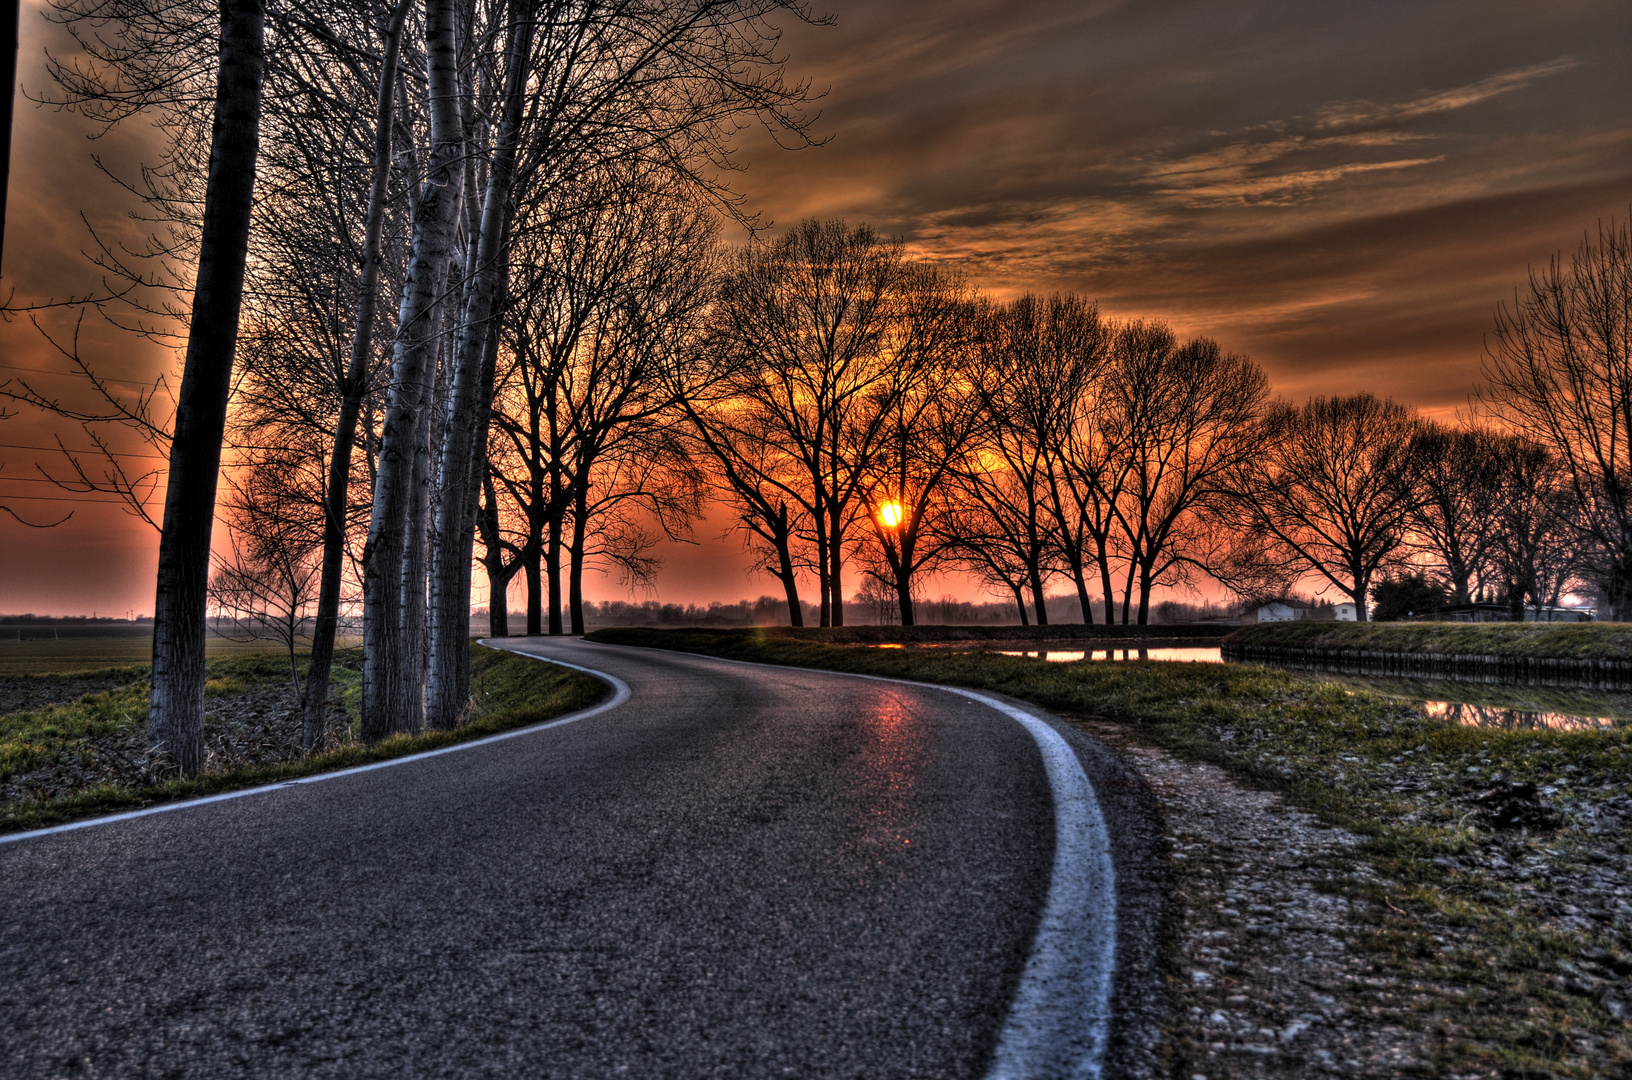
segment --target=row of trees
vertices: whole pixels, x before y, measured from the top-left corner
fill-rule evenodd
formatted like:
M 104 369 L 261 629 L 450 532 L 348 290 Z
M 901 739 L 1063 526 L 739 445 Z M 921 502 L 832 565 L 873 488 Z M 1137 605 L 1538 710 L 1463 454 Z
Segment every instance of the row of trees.
M 806 87 L 783 82 L 773 13 L 806 19 L 802 4 L 749 0 L 392 0 L 356 5 L 250 0 L 57 0 L 52 11 L 82 48 L 55 68 L 60 103 L 115 125 L 137 115 L 156 121 L 170 139 L 161 160 L 126 182 L 157 226 L 148 252 L 100 247 L 112 283 L 102 308 L 141 334 L 185 338 L 186 360 L 168 422 L 152 396 L 79 420 L 131 424 L 169 457 L 161 532 L 149 740 L 185 774 L 202 766 L 203 637 L 223 437 L 231 441 L 238 573 L 217 574 L 217 598 L 242 597 L 269 566 L 316 566 L 317 626 L 305 694 L 307 742 L 316 742 L 325 722 L 336 624 L 360 584 L 365 627 L 364 736 L 454 724 L 466 705 L 471 554 L 484 489 L 492 488 L 490 402 L 513 391 L 512 367 L 558 382 L 576 410 L 555 487 L 545 480 L 540 519 L 587 521 L 588 477 L 640 459 L 625 443 L 652 414 L 686 307 L 683 260 L 648 255 L 708 234 L 707 211 L 741 217 L 725 176 L 729 138 L 756 119 L 796 145 L 807 140 Z M 75 468 L 85 487 L 117 492 L 145 513 L 143 494 L 113 463 L 106 476 Z M 520 552 L 522 564 L 560 554 L 548 538 Z M 570 311 L 543 298 L 564 286 L 588 306 Z M 567 320 L 552 327 L 525 315 L 530 303 Z M 600 334 L 597 360 L 576 345 L 585 334 Z M 567 536 L 587 553 L 597 540 Z
M 1433 438 L 1509 447 L 1531 494 L 1560 477 L 1556 535 L 1570 537 L 1575 567 L 1599 566 L 1618 605 L 1632 571 L 1632 505 L 1598 459 L 1626 457 L 1624 420 L 1605 446 L 1553 430 L 1580 421 L 1525 403 L 1551 398 L 1543 369 L 1583 350 L 1600 367 L 1625 363 L 1624 321 L 1606 362 L 1599 342 L 1557 344 L 1556 324 L 1577 320 L 1577 277 L 1625 271 L 1625 229 L 1533 284 L 1534 299 L 1503 318 L 1490 407 L 1518 436 L 1441 431 L 1372 396 L 1277 403 L 1252 361 L 1149 320 L 1107 321 L 1083 298 L 1027 296 L 999 304 L 866 228 L 806 221 L 773 241 L 721 248 L 716 220 L 741 215 L 723 177 L 730 134 L 752 117 L 793 141 L 808 141 L 805 87 L 784 84 L 771 14 L 804 10 L 757 0 L 396 0 L 357 8 L 223 1 L 58 0 L 57 14 L 85 45 L 82 58 L 55 71 L 67 102 L 109 121 L 155 113 L 171 136 L 167 156 L 135 184 L 162 227 L 146 262 L 102 249 L 132 330 L 157 336 L 167 318 L 188 324 L 174 423 L 156 422 L 152 396 L 81 420 L 130 424 L 168 450 L 149 738 L 186 773 L 202 765 L 203 632 L 223 435 L 232 443 L 228 508 L 236 555 L 214 575 L 217 603 L 248 609 L 315 595 L 316 625 L 304 699 L 308 745 L 323 734 L 337 623 L 360 598 L 364 626 L 363 735 L 454 725 L 468 702 L 468 628 L 474 564 L 488 575 L 495 633 L 504 633 L 509 582 L 524 579 L 529 631 L 582 630 L 586 567 L 615 564 L 633 583 L 652 579 L 656 538 L 683 535 L 708 497 L 727 499 L 760 566 L 781 582 L 791 622 L 803 622 L 802 581 L 815 580 L 817 621 L 841 625 L 854 573 L 891 590 L 907 624 L 924 574 L 956 567 L 1013 597 L 1021 618 L 1046 622 L 1048 584 L 1069 581 L 1085 621 L 1146 622 L 1154 590 L 1215 577 L 1246 595 L 1266 594 L 1312 572 L 1363 602 L 1376 576 L 1407 557 L 1442 560 L 1447 578 L 1542 595 L 1559 580 L 1550 554 L 1500 562 L 1489 523 L 1443 506 L 1493 507 L 1485 491 L 1430 495 Z M 76 482 L 118 492 L 153 519 L 117 462 L 99 480 L 76 462 Z

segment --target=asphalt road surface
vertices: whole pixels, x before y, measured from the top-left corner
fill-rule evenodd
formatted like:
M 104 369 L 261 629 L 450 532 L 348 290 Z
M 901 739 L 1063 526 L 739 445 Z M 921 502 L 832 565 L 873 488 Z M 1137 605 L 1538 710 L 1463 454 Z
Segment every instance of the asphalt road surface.
M 1159 1010 L 1154 946 L 1162 892 L 1149 799 L 1104 749 L 1029 710 L 926 687 L 562 640 L 524 639 L 509 645 L 607 674 L 624 689 L 591 715 L 433 757 L 81 829 L 0 841 L 0 1074 L 9 1077 L 904 1077 L 1092 1077 L 1146 1073 Z M 1072 767 L 1083 784 L 1075 796 L 1060 787 Z

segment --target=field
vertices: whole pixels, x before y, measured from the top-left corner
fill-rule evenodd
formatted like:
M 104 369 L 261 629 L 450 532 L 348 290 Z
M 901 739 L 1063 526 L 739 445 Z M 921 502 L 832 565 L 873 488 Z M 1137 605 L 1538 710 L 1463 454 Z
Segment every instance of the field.
M 1239 664 L 1062 664 L 984 653 L 824 645 L 761 631 L 606 630 L 589 635 L 592 640 L 696 652 L 745 660 L 897 677 L 995 691 L 1037 703 L 1133 750 L 1148 746 L 1184 760 L 1220 766 L 1240 784 L 1276 793 L 1358 841 L 1325 866 L 1322 887 L 1352 906 L 1360 921 L 1340 932 L 1370 963 L 1369 979 L 1345 989 L 1350 1015 L 1367 1015 L 1367 1026 L 1434 1033 L 1437 1048 L 1416 1073 L 1444 1077 L 1622 1076 L 1632 1068 L 1632 827 L 1632 728 L 1595 731 L 1490 730 L 1435 721 L 1409 703 L 1327 679 Z M 1172 864 L 1181 894 L 1203 895 L 1209 887 L 1195 853 Z M 1250 950 L 1250 925 L 1243 921 L 1217 930 L 1213 946 Z M 1199 1014 L 1236 1007 L 1222 997 L 1197 1003 Z
M 151 658 L 151 627 L 131 628 L 134 632 L 113 634 L 100 629 L 93 633 L 80 633 L 76 627 L 53 638 L 49 627 L 20 630 L 13 627 L 0 628 L 0 677 L 16 675 L 67 675 L 148 665 Z M 212 659 L 241 658 L 284 654 L 282 643 L 266 640 L 243 641 L 212 635 L 207 638 L 207 655 Z M 361 643 L 355 639 L 341 639 L 340 646 L 353 646 Z

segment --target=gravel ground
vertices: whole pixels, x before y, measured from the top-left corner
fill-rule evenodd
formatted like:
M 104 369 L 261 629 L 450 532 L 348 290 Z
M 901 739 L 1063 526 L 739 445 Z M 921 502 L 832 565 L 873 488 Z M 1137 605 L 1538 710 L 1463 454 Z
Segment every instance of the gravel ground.
M 1466 1054 L 1448 1052 L 1453 1042 L 1468 1038 L 1462 1013 L 1472 988 L 1450 980 L 1441 958 L 1482 948 L 1472 930 L 1406 913 L 1384 898 L 1377 873 L 1356 850 L 1362 839 L 1293 807 L 1279 794 L 1244 787 L 1220 768 L 1131 743 L 1121 725 L 1079 718 L 1078 725 L 1116 747 L 1150 787 L 1165 816 L 1178 914 L 1169 953 L 1172 1008 L 1169 1032 L 1171 1075 L 1192 1080 L 1263 1080 L 1330 1075 L 1372 1078 L 1420 1076 L 1490 1080 L 1549 1080 L 1562 1074 L 1532 1069 L 1468 1068 Z M 1462 857 L 1439 859 L 1447 890 L 1499 889 L 1515 911 L 1548 919 L 1564 933 L 1592 937 L 1632 925 L 1632 880 L 1624 847 L 1627 800 L 1613 789 L 1566 792 L 1549 786 L 1535 798 L 1553 829 L 1490 832 L 1484 845 Z M 1559 992 L 1595 1000 L 1614 1020 L 1630 1019 L 1627 965 L 1614 949 L 1603 949 L 1569 965 L 1552 978 Z M 1572 1034 L 1584 1075 L 1622 1079 L 1632 1070 L 1602 1038 L 1584 1029 Z M 1471 813 L 1488 812 L 1491 776 L 1462 782 L 1461 798 Z M 1449 775 L 1450 765 L 1423 763 L 1420 769 Z M 1419 776 L 1404 786 L 1428 787 Z
M 87 694 L 97 693 L 127 685 L 128 680 L 120 678 L 72 676 L 0 676 L 0 714 L 42 708 L 48 705 L 72 702 Z

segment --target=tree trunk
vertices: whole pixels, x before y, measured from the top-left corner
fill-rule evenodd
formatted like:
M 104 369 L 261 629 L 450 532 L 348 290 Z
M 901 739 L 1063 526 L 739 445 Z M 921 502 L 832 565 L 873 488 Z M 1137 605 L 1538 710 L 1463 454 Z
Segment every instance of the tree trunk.
M 412 470 L 412 483 L 405 535 L 405 556 L 401 572 L 401 635 L 408 662 L 395 686 L 394 713 L 402 718 L 400 730 L 417 732 L 423 729 L 425 680 L 427 653 L 427 573 L 433 466 L 431 451 L 431 437 L 435 387 L 433 379 L 423 383 L 423 396 L 419 404 L 420 425 L 417 431 Z M 440 327 L 445 322 L 445 312 L 439 304 L 434 323 Z
M 829 581 L 832 594 L 830 625 L 834 627 L 844 626 L 844 607 L 842 565 L 842 555 L 843 533 L 842 512 L 836 508 L 830 513 L 829 541 L 831 548 L 831 554 L 828 560 Z
M 1104 623 L 1108 626 L 1116 624 L 1115 611 L 1114 587 L 1109 558 L 1096 539 L 1096 544 L 1100 549 L 1096 556 L 1096 560 L 1100 574 L 1103 593 Z
M 362 269 L 353 339 L 347 369 L 343 380 L 326 496 L 323 550 L 318 604 L 307 676 L 303 725 L 303 747 L 310 752 L 320 741 L 326 728 L 328 699 L 338 621 L 349 494 L 349 478 L 357 424 L 365 392 L 379 288 L 384 214 L 390 168 L 398 63 L 409 0 L 401 0 L 390 14 L 378 87 L 372 181 L 365 227 Z
M 788 548 L 785 543 L 778 548 L 780 571 L 778 575 L 783 583 L 786 601 L 789 607 L 790 617 L 790 626 L 802 627 L 804 623 L 802 605 L 797 588 L 797 581 Z
M 527 636 L 539 636 L 542 632 L 542 564 L 544 548 L 542 543 L 530 544 L 525 561 L 525 577 L 527 593 L 526 627 L 525 632 Z
M 508 620 L 508 585 L 520 564 L 519 560 L 506 568 L 504 561 L 496 489 L 484 457 L 482 464 L 482 486 L 483 500 L 477 510 L 477 527 L 485 549 L 483 564 L 489 583 L 489 637 L 509 637 Z
M 1048 625 L 1043 579 L 1040 565 L 1034 560 L 1028 567 L 1028 582 L 1033 595 L 1035 612 L 1038 626 Z
M 15 96 L 14 89 L 17 85 L 16 68 L 19 48 L 20 6 L 18 0 L 10 0 L 0 10 L 0 84 L 8 89 L 0 100 L 0 266 L 3 266 L 4 228 L 8 197 L 10 164 Z
M 415 214 L 411 255 L 401 305 L 391 387 L 381 440 L 370 534 L 364 557 L 365 593 L 365 652 L 362 733 L 371 743 L 410 724 L 410 717 L 398 712 L 403 683 L 417 679 L 415 661 L 403 636 L 402 585 L 407 550 L 421 404 L 434 374 L 437 301 L 445 281 L 463 177 L 455 3 L 451 0 L 426 0 L 426 63 L 432 148 L 427 178 Z
M 502 295 L 508 216 L 534 23 L 530 12 L 517 10 L 507 45 L 505 110 L 495 142 L 466 305 L 461 320 L 439 464 L 439 499 L 432 564 L 432 616 L 429 639 L 427 722 L 437 730 L 453 729 L 469 698 L 469 606 L 474 529 L 475 461 L 485 464 L 486 404 L 491 401 L 492 366 L 489 345 L 497 346 L 497 331 L 492 326 L 495 297 Z
M 212 531 L 221 452 L 238 332 L 256 168 L 264 70 L 264 6 L 262 0 L 222 0 L 220 11 L 219 66 L 204 211 L 188 341 L 173 432 L 157 574 L 148 739 L 153 748 L 188 776 L 203 767 L 206 608 Z
M 902 627 L 915 626 L 915 613 L 911 590 L 910 576 L 903 575 L 898 577 L 896 585 L 897 596 Z
M 1086 579 L 1083 562 L 1080 556 L 1073 562 L 1072 567 L 1073 580 L 1077 590 L 1078 598 L 1085 625 L 1093 625 L 1095 621 L 1091 598 L 1086 583 Z
M 582 635 L 585 631 L 583 608 L 582 581 L 584 567 L 587 529 L 587 488 L 580 485 L 576 501 L 570 549 L 569 601 L 571 634 Z
M 549 634 L 553 636 L 563 635 L 561 574 L 563 549 L 563 533 L 562 511 L 558 510 L 551 516 L 548 527 L 548 545 L 545 564 L 548 580 L 548 608 Z

